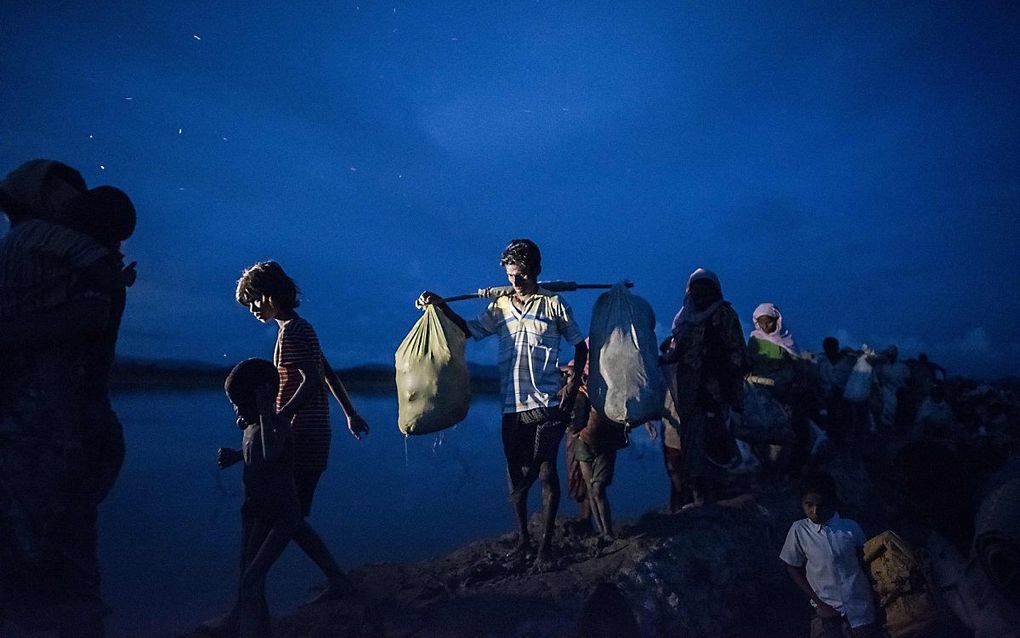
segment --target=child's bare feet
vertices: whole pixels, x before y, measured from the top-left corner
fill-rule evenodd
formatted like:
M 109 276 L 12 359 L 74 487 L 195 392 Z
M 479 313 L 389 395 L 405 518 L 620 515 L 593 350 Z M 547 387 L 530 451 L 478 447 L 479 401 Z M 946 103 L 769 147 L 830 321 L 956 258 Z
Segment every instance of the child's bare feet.
M 347 597 L 354 593 L 355 588 L 352 582 L 344 575 L 339 575 L 328 582 L 325 588 L 310 600 L 303 604 L 302 607 L 314 605 L 326 602 L 339 600 Z
M 231 638 L 238 635 L 239 629 L 239 620 L 237 607 L 236 606 L 229 611 L 219 616 L 206 621 L 199 625 L 198 630 L 201 634 L 212 636 L 219 638 Z

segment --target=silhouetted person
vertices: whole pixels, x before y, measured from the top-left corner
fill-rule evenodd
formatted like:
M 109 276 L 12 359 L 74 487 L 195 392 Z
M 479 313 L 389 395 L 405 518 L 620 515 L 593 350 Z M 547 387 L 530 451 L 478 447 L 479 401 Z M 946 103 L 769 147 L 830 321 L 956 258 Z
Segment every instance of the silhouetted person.
M 540 287 L 537 280 L 541 270 L 541 254 L 537 245 L 528 239 L 514 239 L 503 252 L 500 260 L 514 293 L 496 299 L 474 320 L 467 322 L 457 314 L 435 293 L 425 290 L 418 299 L 419 305 L 435 304 L 469 336 L 480 339 L 493 335 L 499 335 L 500 380 L 503 397 L 502 439 L 506 459 L 511 502 L 518 527 L 518 540 L 515 552 L 525 556 L 531 550 L 527 520 L 527 498 L 530 487 L 540 479 L 543 487 L 543 529 L 535 561 L 536 568 L 545 569 L 550 565 L 551 543 L 560 496 L 557 462 L 558 449 L 580 385 L 580 375 L 574 375 L 561 400 L 560 395 L 562 380 L 557 366 L 561 337 L 574 347 L 575 369 L 584 369 L 588 358 L 588 350 L 571 308 L 561 297 Z
M 0 469 L 0 597 L 4 616 L 29 629 L 56 629 L 63 635 L 102 636 L 104 607 L 100 597 L 96 548 L 97 506 L 108 493 L 123 461 L 123 441 L 119 423 L 109 407 L 107 386 L 128 277 L 117 249 L 134 227 L 134 208 L 124 194 L 108 187 L 87 191 L 78 171 L 58 162 L 34 159 L 10 173 L 0 186 L 0 202 L 12 226 L 0 249 L 0 417 L 5 461 Z
M 218 449 L 218 463 L 222 470 L 243 460 L 244 500 L 242 506 L 242 543 L 238 600 L 230 623 L 221 624 L 224 635 L 238 631 L 241 638 L 270 636 L 270 616 L 265 594 L 265 583 L 268 572 L 296 532 L 317 539 L 317 534 L 304 519 L 294 480 L 294 446 L 289 424 L 278 416 L 274 406 L 280 383 L 276 366 L 263 359 L 250 359 L 236 365 L 225 382 L 224 389 L 238 416 L 237 424 L 244 431 L 241 449 L 224 448 Z

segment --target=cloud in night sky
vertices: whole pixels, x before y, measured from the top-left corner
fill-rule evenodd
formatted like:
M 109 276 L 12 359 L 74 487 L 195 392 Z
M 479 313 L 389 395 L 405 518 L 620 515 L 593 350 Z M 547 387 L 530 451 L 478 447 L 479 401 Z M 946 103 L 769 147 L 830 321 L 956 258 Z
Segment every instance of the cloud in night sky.
M 62 3 L 59 10 L 26 3 L 0 9 L 0 172 L 33 157 L 54 157 L 80 167 L 89 184 L 112 183 L 131 193 L 140 213 L 139 229 L 124 251 L 139 262 L 139 284 L 132 289 L 119 351 L 127 356 L 166 356 L 221 362 L 269 352 L 274 329 L 256 324 L 231 298 L 240 269 L 259 259 L 280 259 L 306 293 L 303 308 L 337 366 L 387 361 L 416 316 L 412 302 L 424 287 L 451 295 L 502 282 L 497 254 L 511 237 L 531 236 L 544 248 L 545 277 L 593 281 L 631 278 L 665 324 L 677 309 L 686 275 L 698 265 L 715 269 L 748 330 L 751 310 L 765 299 L 780 305 L 803 348 L 833 333 L 852 345 L 898 343 L 908 356 L 924 349 L 952 369 L 973 374 L 1020 374 L 1020 270 L 1015 266 L 1020 222 L 1020 11 L 1014 3 L 873 6 L 800 3 L 338 3 L 262 9 L 245 4 L 157 3 L 145 0 L 126 7 L 111 3 Z M 596 295 L 578 291 L 567 298 L 585 323 Z M 492 362 L 492 344 L 469 346 L 471 359 Z M 480 307 L 470 301 L 459 307 L 468 315 Z

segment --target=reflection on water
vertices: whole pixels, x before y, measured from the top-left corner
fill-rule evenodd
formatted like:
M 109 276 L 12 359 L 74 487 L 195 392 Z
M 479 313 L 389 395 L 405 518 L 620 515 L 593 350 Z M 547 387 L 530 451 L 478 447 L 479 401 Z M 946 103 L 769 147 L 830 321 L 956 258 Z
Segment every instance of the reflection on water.
M 227 608 L 235 592 L 239 547 L 240 465 L 221 472 L 214 463 L 218 446 L 239 447 L 240 438 L 231 408 L 220 391 L 128 394 L 115 396 L 114 403 L 126 430 L 127 458 L 116 488 L 101 508 L 101 557 L 104 595 L 115 611 L 110 623 L 111 637 L 166 635 L 185 630 Z M 475 397 L 466 422 L 439 435 L 404 439 L 396 428 L 396 403 L 393 397 L 355 396 L 356 405 L 372 426 L 372 433 L 360 443 L 347 433 L 335 405 L 331 406 L 335 429 L 329 467 L 319 485 L 311 520 L 345 569 L 366 563 L 417 560 L 441 554 L 468 541 L 508 531 L 512 527 L 499 434 L 500 403 L 493 397 Z M 661 505 L 668 490 L 658 446 L 638 431 L 629 449 L 620 452 L 616 481 L 610 492 L 620 521 Z M 291 546 L 270 574 L 268 595 L 274 614 L 286 613 L 323 583 L 320 575 L 309 560 Z M 565 497 L 560 513 L 574 516 L 577 508 Z M 532 493 L 532 512 L 538 507 L 538 487 Z

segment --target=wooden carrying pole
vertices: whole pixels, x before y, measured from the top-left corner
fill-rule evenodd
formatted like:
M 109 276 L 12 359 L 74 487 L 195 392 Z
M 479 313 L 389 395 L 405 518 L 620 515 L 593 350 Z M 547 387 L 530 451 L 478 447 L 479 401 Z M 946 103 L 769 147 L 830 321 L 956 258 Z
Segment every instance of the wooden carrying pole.
M 513 286 L 500 286 L 478 289 L 476 293 L 460 295 L 444 298 L 444 302 L 451 302 L 477 298 L 492 299 L 513 294 Z M 538 286 L 552 292 L 567 292 L 582 289 L 607 289 L 612 288 L 614 284 L 580 284 L 570 281 L 550 281 L 546 282 L 539 282 Z M 634 284 L 628 280 L 622 283 L 628 288 L 632 288 Z

